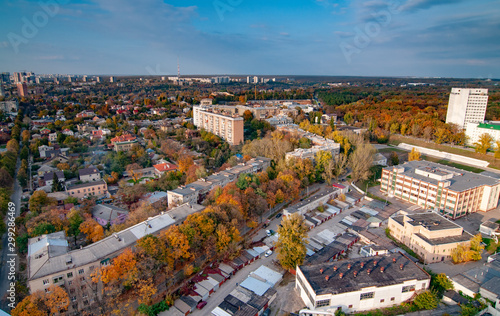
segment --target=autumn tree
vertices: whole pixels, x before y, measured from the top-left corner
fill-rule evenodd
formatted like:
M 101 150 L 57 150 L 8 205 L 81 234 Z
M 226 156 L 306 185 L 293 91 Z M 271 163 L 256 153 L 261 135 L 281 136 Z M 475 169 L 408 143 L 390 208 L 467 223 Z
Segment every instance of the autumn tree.
M 122 253 L 112 260 L 111 264 L 103 267 L 96 272 L 93 276 L 93 280 L 96 284 L 100 280 L 103 284 L 107 285 L 111 283 L 121 282 L 121 286 L 122 285 L 126 287 L 131 285 L 137 281 L 137 275 L 138 273 L 136 256 L 135 255 L 130 248 L 126 248 Z
M 474 146 L 476 146 L 475 151 L 482 154 L 486 154 L 488 149 L 490 148 L 493 140 L 491 136 L 487 133 L 483 133 L 479 138 L 478 141 L 473 143 Z
M 178 159 L 178 163 L 179 169 L 183 173 L 188 171 L 189 167 L 194 164 L 194 162 L 191 156 L 187 155 L 184 155 Z
M 42 190 L 38 190 L 33 193 L 29 200 L 29 207 L 32 212 L 40 213 L 44 207 L 49 206 L 57 205 L 57 201 L 53 198 L 48 198 L 47 193 Z
M 411 151 L 408 155 L 408 161 L 417 161 L 421 159 L 421 155 L 419 151 L 414 147 L 413 147 Z
M 86 235 L 87 240 L 92 242 L 96 242 L 100 240 L 104 237 L 104 230 L 102 226 L 96 221 L 90 217 L 89 218 L 84 221 L 84 222 L 80 224 L 79 229 L 80 231 Z
M 295 213 L 289 216 L 284 217 L 278 230 L 279 237 L 276 247 L 278 253 L 277 257 L 283 268 L 289 270 L 296 269 L 297 266 L 302 264 L 305 258 L 306 252 L 306 242 L 308 228 L 305 223 L 301 215 Z
M 376 151 L 374 147 L 370 144 L 363 143 L 358 145 L 354 151 L 351 155 L 349 159 L 349 165 L 352 171 L 351 173 L 351 177 L 354 182 L 361 180 L 366 180 L 370 177 L 371 173 L 370 168 L 373 163 L 373 157 Z
M 36 292 L 23 299 L 11 312 L 13 316 L 34 316 L 55 315 L 67 310 L 70 302 L 67 292 L 60 287 L 55 285 L 52 285 L 47 288 L 45 292 L 41 291 Z
M 58 169 L 62 171 L 69 170 L 70 168 L 69 164 L 67 163 L 60 163 L 58 164 L 57 165 L 57 169 Z
M 498 139 L 495 143 L 495 149 L 494 156 L 496 159 L 500 158 L 500 142 Z

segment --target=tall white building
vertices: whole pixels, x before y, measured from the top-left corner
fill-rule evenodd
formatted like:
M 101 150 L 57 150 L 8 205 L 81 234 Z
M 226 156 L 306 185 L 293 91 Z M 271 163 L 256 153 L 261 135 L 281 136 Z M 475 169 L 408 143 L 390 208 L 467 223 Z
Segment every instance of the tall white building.
M 455 124 L 464 129 L 467 127 L 467 123 L 475 123 L 484 122 L 488 99 L 488 89 L 452 88 L 450 95 L 447 113 L 446 122 Z

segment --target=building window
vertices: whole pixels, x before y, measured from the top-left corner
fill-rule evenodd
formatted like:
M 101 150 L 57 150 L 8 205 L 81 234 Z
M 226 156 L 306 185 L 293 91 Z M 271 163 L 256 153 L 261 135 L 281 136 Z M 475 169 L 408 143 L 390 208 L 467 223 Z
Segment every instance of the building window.
M 320 307 L 329 306 L 330 304 L 330 299 L 325 299 L 327 300 L 322 300 L 316 301 L 316 307 Z
M 76 298 L 78 297 L 74 296 L 72 298 L 71 296 L 71 301 L 74 302 L 78 299 Z
M 83 274 L 84 273 L 84 269 L 80 269 L 78 272 L 79 274 Z
M 353 306 L 352 304 L 347 306 L 349 307 L 347 308 L 351 309 Z
M 402 293 L 410 292 L 411 291 L 415 291 L 415 285 L 412 285 L 408 286 L 404 286 L 402 289 Z
M 73 273 L 72 272 L 68 272 L 70 273 L 67 273 L 67 277 L 69 278 L 73 277 Z
M 68 281 L 68 285 L 72 285 L 73 283 L 73 281 Z
M 83 290 L 87 289 L 86 288 L 86 285 L 82 285 L 81 288 Z
M 394 301 L 395 299 L 395 297 L 391 297 L 391 301 Z
M 84 281 L 85 279 L 85 277 L 82 277 L 81 276 L 80 281 Z
M 49 279 L 45 279 L 44 281 L 43 279 L 43 285 L 45 285 L 49 284 Z
M 386 300 L 384 299 L 382 299 L 381 298 L 380 303 L 382 303 Z
M 370 299 L 374 297 L 374 292 L 367 292 L 369 293 L 364 293 L 360 295 L 360 300 Z

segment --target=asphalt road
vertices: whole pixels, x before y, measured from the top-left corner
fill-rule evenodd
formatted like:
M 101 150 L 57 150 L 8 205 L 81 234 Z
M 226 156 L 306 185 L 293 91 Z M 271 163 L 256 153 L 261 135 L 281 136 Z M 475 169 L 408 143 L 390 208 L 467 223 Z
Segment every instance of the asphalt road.
M 0 308 L 5 311 L 10 311 L 10 307 L 8 307 L 8 301 L 6 301 L 7 290 L 9 289 L 9 285 L 11 281 L 8 280 L 9 266 L 7 263 L 13 257 L 9 256 L 10 250 L 9 252 L 7 233 L 2 236 L 2 261 L 0 265 L 0 291 L 1 295 Z M 17 179 L 17 172 L 20 166 L 20 160 L 18 159 L 16 167 L 16 176 L 14 186 L 14 190 L 10 201 L 15 204 L 16 212 L 16 217 L 20 215 L 20 202 L 22 193 L 22 189 Z M 16 259 L 16 271 L 17 271 L 19 262 Z M 7 222 L 7 216 L 6 218 L 6 224 Z

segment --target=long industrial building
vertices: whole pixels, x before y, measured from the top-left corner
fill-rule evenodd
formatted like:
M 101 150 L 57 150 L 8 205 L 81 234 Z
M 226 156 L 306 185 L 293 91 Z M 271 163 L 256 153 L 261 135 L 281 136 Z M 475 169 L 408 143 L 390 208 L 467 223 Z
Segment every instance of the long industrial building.
M 382 170 L 381 185 L 380 190 L 390 197 L 395 197 L 427 209 L 435 210 L 449 218 L 454 219 L 479 211 L 488 211 L 497 207 L 500 193 L 500 180 L 491 177 L 428 161 L 411 161 L 400 165 L 387 167 Z

